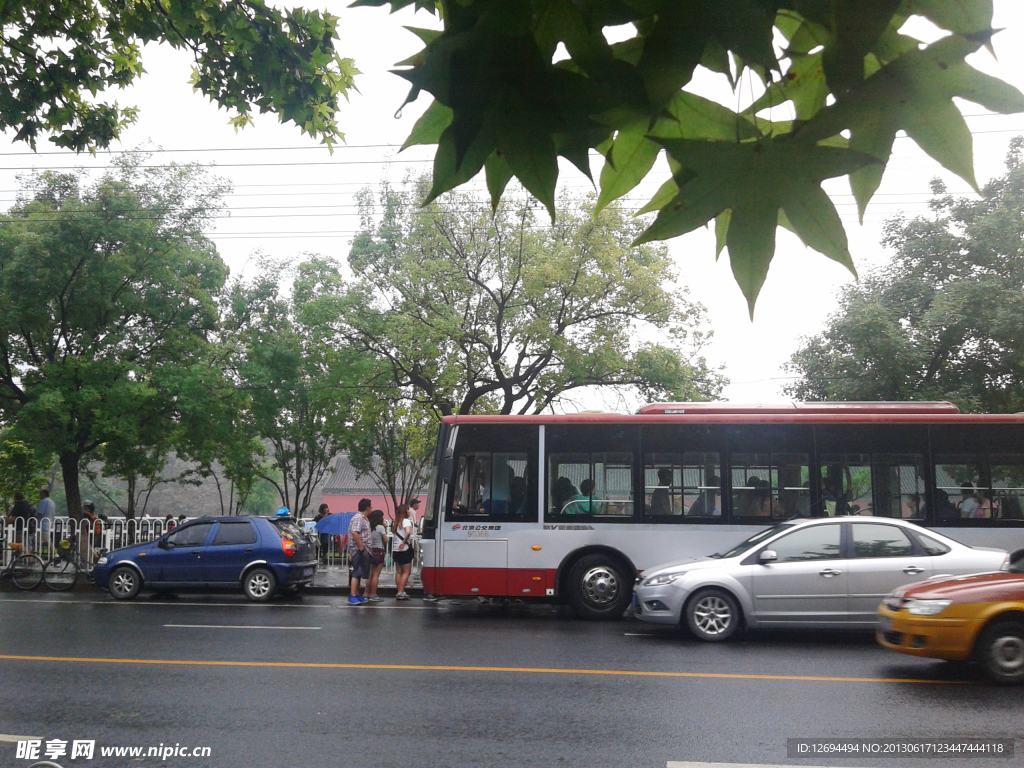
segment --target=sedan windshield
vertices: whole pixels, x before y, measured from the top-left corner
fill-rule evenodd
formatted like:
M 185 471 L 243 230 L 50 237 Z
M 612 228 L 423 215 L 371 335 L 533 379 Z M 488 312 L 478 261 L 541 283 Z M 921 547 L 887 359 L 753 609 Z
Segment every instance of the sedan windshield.
M 751 549 L 774 534 L 779 533 L 794 526 L 790 523 L 783 523 L 758 532 L 753 535 L 740 544 L 720 555 L 723 558 L 730 558 L 738 556 Z

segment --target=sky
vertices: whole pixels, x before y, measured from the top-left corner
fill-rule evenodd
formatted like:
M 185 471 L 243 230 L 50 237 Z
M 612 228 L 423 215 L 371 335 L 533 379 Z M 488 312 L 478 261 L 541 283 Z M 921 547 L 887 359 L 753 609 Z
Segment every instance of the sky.
M 429 170 L 433 147 L 415 147 L 399 154 L 398 149 L 429 102 L 428 94 L 401 109 L 409 84 L 390 72 L 394 63 L 416 53 L 422 43 L 403 26 L 439 27 L 438 21 L 425 12 L 389 14 L 385 9 L 346 8 L 344 3 L 307 3 L 340 16 L 338 50 L 356 61 L 358 91 L 337 115 L 347 141 L 331 153 L 291 125 L 283 125 L 272 115 L 255 116 L 255 124 L 238 132 L 227 123 L 230 115 L 190 89 L 190 56 L 165 46 L 148 45 L 142 58 L 147 74 L 134 86 L 111 95 L 121 104 L 139 106 L 140 117 L 110 149 L 114 152 L 137 148 L 154 149 L 151 164 L 195 161 L 214 165 L 214 173 L 230 181 L 234 190 L 226 200 L 229 212 L 209 233 L 234 274 L 251 274 L 258 253 L 289 260 L 310 252 L 344 259 L 358 221 L 353 195 L 360 188 L 376 185 L 385 176 L 396 182 L 409 170 Z M 713 231 L 702 229 L 668 242 L 682 282 L 706 308 L 714 337 L 704 354 L 732 380 L 722 396 L 734 402 L 778 402 L 785 399 L 780 389 L 793 378 L 783 368 L 803 337 L 820 332 L 836 304 L 837 293 L 854 278 L 845 268 L 804 247 L 794 235 L 779 229 L 777 251 L 752 322 L 725 255 L 716 263 Z M 926 215 L 930 179 L 942 178 L 952 193 L 974 195 L 967 184 L 933 161 L 907 138 L 898 138 L 883 181 L 860 226 L 857 222 L 856 207 L 845 180 L 831 180 L 825 185 L 846 224 L 855 263 L 861 274 L 887 257 L 880 243 L 884 222 L 895 216 Z M 995 59 L 985 50 L 967 59 L 971 64 L 1024 90 L 1024 4 L 1018 0 L 995 0 Z M 100 151 L 95 158 L 53 150 L 41 141 L 37 155 L 8 135 L 0 151 L 0 209 L 12 204 L 21 175 L 43 168 L 104 168 L 115 155 Z M 981 185 L 1004 170 L 1003 162 L 1010 138 L 1024 133 L 1024 115 L 990 115 L 972 102 L 958 102 L 974 135 L 976 177 Z M 709 75 L 696 78 L 689 89 L 735 108 L 736 98 L 722 77 Z M 653 172 L 624 202 L 640 207 L 669 175 L 663 156 Z M 562 184 L 582 193 L 592 188 L 587 178 L 563 164 Z M 930 42 L 942 33 L 923 20 L 912 19 L 907 30 Z M 601 165 L 593 162 L 595 179 Z

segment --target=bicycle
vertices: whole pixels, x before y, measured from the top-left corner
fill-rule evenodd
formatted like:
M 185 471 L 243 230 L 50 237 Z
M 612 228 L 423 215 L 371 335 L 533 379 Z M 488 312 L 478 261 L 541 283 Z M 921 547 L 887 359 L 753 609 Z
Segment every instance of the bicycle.
M 56 544 L 57 555 L 45 563 L 42 573 L 42 578 L 48 588 L 54 591 L 66 591 L 71 589 L 77 581 L 80 572 L 84 572 L 87 581 L 92 581 L 92 572 L 94 564 L 87 561 L 80 553 L 78 543 L 78 536 L 76 532 L 72 532 L 67 539 L 62 540 Z M 102 549 L 97 552 L 99 556 L 105 554 L 106 550 Z
M 21 544 L 6 545 L 6 539 L 0 533 L 0 549 L 7 549 L 17 553 L 8 567 L 4 568 L 0 565 L 0 581 L 9 577 L 17 588 L 27 591 L 36 588 L 42 580 L 44 568 L 43 561 L 36 555 L 24 552 Z

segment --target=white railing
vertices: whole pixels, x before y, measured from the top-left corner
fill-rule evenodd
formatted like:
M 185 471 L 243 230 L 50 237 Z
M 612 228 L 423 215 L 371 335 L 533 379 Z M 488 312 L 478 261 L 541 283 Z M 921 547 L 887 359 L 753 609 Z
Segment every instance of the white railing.
M 39 555 L 44 561 L 55 556 L 58 542 L 77 538 L 82 556 L 88 562 L 94 562 L 102 553 L 139 543 L 155 540 L 178 525 L 194 518 L 168 521 L 164 518 L 148 517 L 137 519 L 111 518 L 108 522 L 82 520 L 76 521 L 68 517 L 58 517 L 50 522 L 33 518 L 26 521 L 20 518 L 11 524 L 4 523 L 2 528 L 7 545 L 0 552 L 0 561 L 5 567 L 16 553 L 9 545 L 19 545 L 19 549 Z M 318 550 L 326 543 L 326 551 L 317 552 L 319 564 L 331 567 L 348 568 L 347 548 L 338 544 L 345 539 L 339 536 L 313 533 Z M 389 530 L 386 548 L 385 571 L 394 572 L 394 565 L 392 554 L 393 537 Z M 303 528 L 307 520 L 301 518 L 298 522 Z M 414 567 L 419 566 L 418 549 Z

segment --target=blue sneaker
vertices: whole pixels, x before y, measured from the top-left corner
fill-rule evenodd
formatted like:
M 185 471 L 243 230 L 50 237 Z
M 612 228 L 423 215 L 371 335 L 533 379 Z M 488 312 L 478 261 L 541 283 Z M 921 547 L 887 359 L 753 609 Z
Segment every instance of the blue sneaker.
M 358 601 L 359 599 L 359 604 L 365 604 L 369 602 L 367 598 L 363 596 L 359 596 Z
M 349 595 L 348 600 L 349 605 L 360 605 L 365 601 L 360 596 L 356 595 Z

